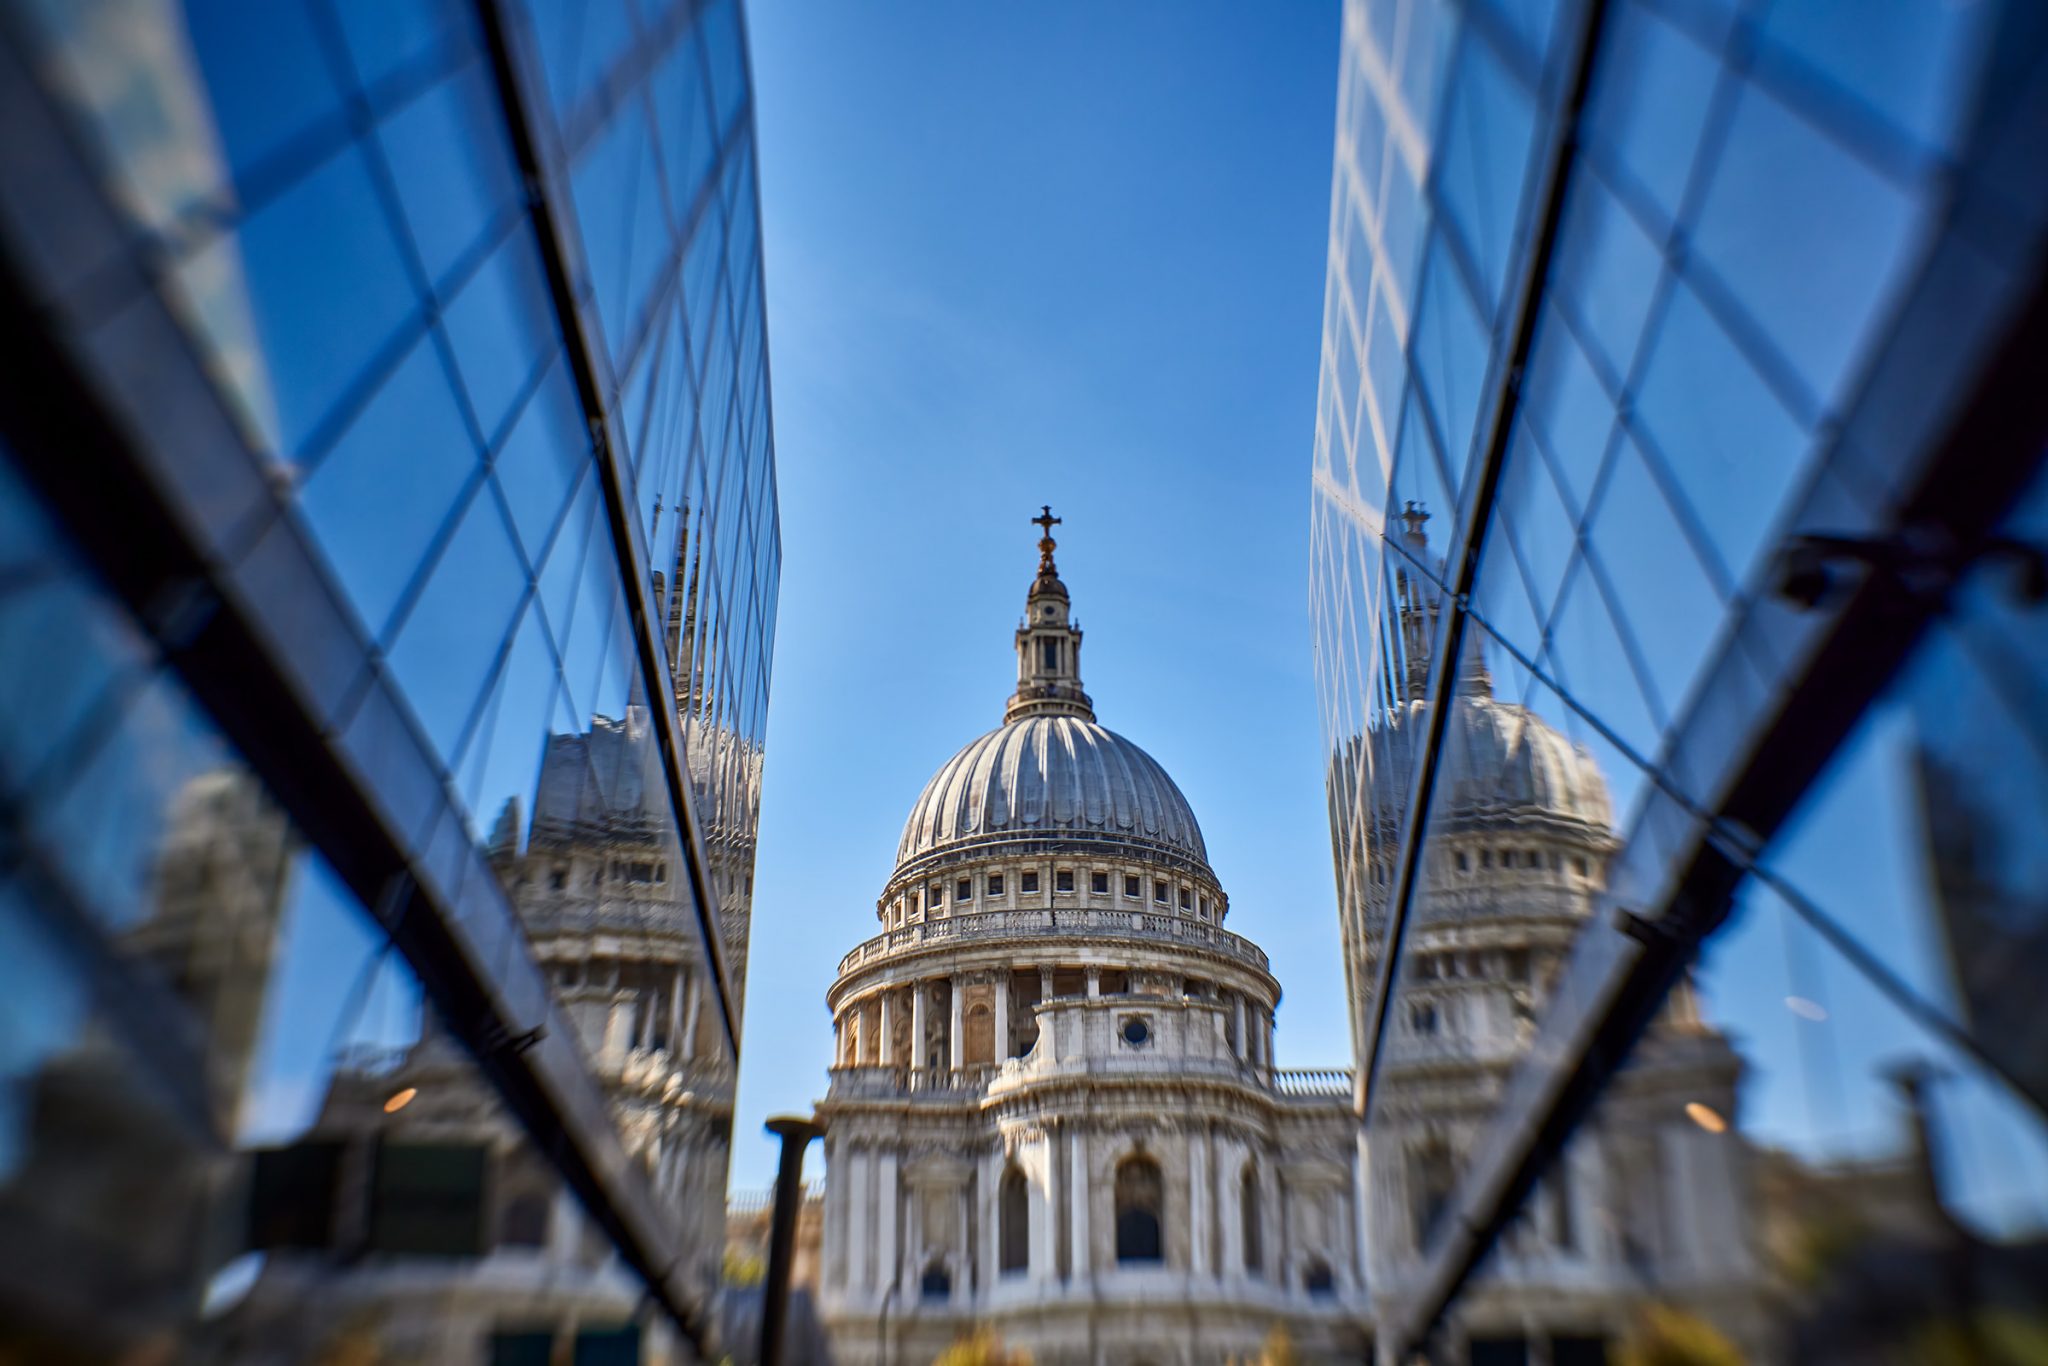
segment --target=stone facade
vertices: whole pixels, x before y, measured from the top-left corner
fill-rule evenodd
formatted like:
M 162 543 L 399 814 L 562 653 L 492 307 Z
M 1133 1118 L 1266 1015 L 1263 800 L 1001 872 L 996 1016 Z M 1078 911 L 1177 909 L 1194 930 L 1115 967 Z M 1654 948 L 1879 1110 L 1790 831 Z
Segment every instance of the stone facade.
M 1348 1073 L 1294 1074 L 1276 1069 L 1272 1026 L 1281 991 L 1257 945 L 1222 927 L 1230 908 L 1184 798 L 1148 755 L 1097 724 L 1077 666 L 1081 640 L 1047 535 L 1016 639 L 1020 678 L 1000 729 L 970 744 L 932 780 L 907 823 L 896 869 L 876 903 L 882 933 L 846 954 L 828 996 L 837 1038 L 830 1090 L 818 1109 L 827 1144 L 822 1307 L 839 1362 L 925 1362 L 983 1323 L 1036 1362 L 1217 1362 L 1255 1354 L 1277 1326 L 1308 1359 L 1357 1359 L 1367 1344 L 1356 1135 Z

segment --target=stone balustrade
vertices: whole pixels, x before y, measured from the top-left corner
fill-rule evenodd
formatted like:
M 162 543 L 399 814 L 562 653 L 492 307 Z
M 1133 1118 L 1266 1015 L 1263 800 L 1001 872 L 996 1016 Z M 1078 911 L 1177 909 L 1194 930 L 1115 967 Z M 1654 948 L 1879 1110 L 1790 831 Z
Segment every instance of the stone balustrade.
M 1241 961 L 1263 972 L 1268 970 L 1268 956 L 1249 940 L 1206 922 L 1168 913 L 1085 908 L 1074 909 L 1003 910 L 931 919 L 880 934 L 856 947 L 839 962 L 840 977 L 864 965 L 931 946 L 1014 938 L 1082 937 L 1163 943 L 1207 949 Z
M 948 1068 L 915 1068 L 904 1065 L 862 1065 L 838 1065 L 829 1069 L 831 1098 L 836 1099 L 882 1098 L 895 1099 L 906 1097 L 950 1101 L 983 1094 L 990 1079 L 999 1070 L 990 1064 L 968 1065 L 956 1070 Z
M 1348 1098 L 1353 1093 L 1354 1075 L 1352 1069 L 1275 1069 L 1270 1073 L 1273 1088 L 1282 1095 L 1312 1098 L 1341 1097 Z

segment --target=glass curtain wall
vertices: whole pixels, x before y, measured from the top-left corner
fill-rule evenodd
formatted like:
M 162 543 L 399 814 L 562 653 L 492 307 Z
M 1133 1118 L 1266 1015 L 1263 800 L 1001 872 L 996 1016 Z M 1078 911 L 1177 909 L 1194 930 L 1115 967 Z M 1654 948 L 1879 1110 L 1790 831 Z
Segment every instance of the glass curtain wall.
M 0 806 L 7 1102 L 0 1114 L 0 1341 L 43 1359 L 102 1359 L 153 1342 L 194 1358 L 324 1354 L 352 1341 L 521 1361 L 534 1351 L 689 1351 L 712 1334 L 780 556 L 750 83 L 738 0 L 237 5 L 201 0 L 0 3 L 0 102 L 7 124 L 0 230 L 11 375 L 0 411 Z M 482 1263 L 501 1292 L 455 1324 L 432 1297 Z
M 2040 1351 L 2048 1179 L 2041 1040 L 2015 978 L 2039 966 L 2044 601 L 2039 470 L 2048 430 L 2024 372 L 2043 328 L 2044 189 L 2025 152 L 2043 128 L 2043 16 L 2028 4 L 1835 6 L 1678 0 L 1536 5 L 1397 0 L 1346 5 L 1311 521 L 1317 676 L 1372 1207 L 1364 1229 L 1384 1350 L 1432 1342 L 1448 1360 L 1600 1360 L 1627 1341 L 1717 1339 L 1749 1360 L 1866 1360 L 1880 1341 Z

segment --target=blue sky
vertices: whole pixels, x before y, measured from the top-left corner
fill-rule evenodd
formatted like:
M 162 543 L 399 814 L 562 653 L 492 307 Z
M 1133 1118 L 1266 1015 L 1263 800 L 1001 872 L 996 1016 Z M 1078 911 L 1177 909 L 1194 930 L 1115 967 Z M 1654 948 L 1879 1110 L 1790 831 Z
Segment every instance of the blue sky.
M 825 1087 L 831 1032 L 823 997 L 841 954 L 878 930 L 873 902 L 890 870 L 902 820 L 926 778 L 960 746 L 996 724 L 1015 677 L 1010 638 L 1036 560 L 1029 517 L 1045 502 L 1061 517 L 1059 561 L 1085 635 L 1083 674 L 1103 722 L 1153 752 L 1189 795 L 1232 905 L 1231 927 L 1264 945 L 1285 988 L 1278 1047 L 1284 1066 L 1346 1065 L 1349 1059 L 1306 605 L 1308 501 L 1339 33 L 1335 3 L 877 7 L 764 2 L 751 7 L 784 560 L 733 1173 L 736 1188 L 773 1180 L 767 1114 L 807 1110 Z

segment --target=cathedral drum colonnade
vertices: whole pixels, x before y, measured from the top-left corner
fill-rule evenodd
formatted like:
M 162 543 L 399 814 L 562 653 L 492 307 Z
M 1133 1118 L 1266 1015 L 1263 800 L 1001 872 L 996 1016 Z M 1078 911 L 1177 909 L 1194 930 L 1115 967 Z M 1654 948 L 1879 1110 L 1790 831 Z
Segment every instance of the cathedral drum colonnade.
M 1019 680 L 999 728 L 971 742 L 937 771 L 913 807 L 877 910 L 882 932 L 847 953 L 827 997 L 837 1038 L 829 1094 L 818 1107 L 828 1158 L 821 1303 L 838 1362 L 925 1361 L 983 1322 L 1037 1362 L 1209 1362 L 1254 1353 L 1277 1325 L 1310 1355 L 1356 1354 L 1365 1347 L 1357 1144 L 1348 1073 L 1285 1074 L 1274 1067 L 1273 1024 L 1281 991 L 1260 948 L 1223 927 L 1229 908 L 1187 799 L 1141 748 L 1097 723 L 1077 667 L 1082 636 L 1054 562 L 1049 509 L 1041 518 L 1040 562 L 1015 639 Z

